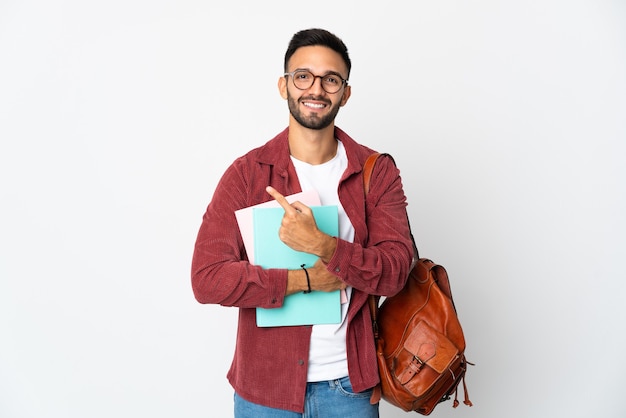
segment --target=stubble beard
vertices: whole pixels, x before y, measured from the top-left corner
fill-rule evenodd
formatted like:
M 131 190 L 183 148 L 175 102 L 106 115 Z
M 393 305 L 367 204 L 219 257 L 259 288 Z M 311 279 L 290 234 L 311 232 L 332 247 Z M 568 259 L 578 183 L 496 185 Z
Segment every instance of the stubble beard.
M 331 125 L 339 112 L 340 106 L 339 104 L 332 106 L 329 113 L 322 117 L 315 114 L 306 117 L 300 110 L 298 101 L 304 99 L 302 98 L 296 100 L 288 93 L 288 106 L 291 114 L 296 121 L 305 128 L 316 130 L 321 130 Z

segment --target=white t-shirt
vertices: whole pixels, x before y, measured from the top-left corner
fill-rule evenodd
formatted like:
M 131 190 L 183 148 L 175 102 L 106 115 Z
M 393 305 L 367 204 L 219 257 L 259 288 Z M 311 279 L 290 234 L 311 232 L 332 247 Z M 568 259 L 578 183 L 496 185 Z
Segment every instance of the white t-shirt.
M 312 382 L 336 379 L 348 375 L 346 344 L 346 335 L 347 323 L 346 318 L 348 303 L 344 303 L 341 308 L 342 319 L 340 324 L 332 324 L 314 325 L 312 331 L 309 358 L 309 363 L 307 381 Z M 329 161 L 318 165 L 308 164 L 291 157 L 303 191 L 312 190 L 317 190 L 322 205 L 337 205 L 339 216 L 339 237 L 344 240 L 352 242 L 354 238 L 354 229 L 339 200 L 338 193 L 339 182 L 347 166 L 347 157 L 342 142 L 338 141 L 337 155 Z M 351 288 L 347 287 L 346 292 L 349 301 L 351 293 Z

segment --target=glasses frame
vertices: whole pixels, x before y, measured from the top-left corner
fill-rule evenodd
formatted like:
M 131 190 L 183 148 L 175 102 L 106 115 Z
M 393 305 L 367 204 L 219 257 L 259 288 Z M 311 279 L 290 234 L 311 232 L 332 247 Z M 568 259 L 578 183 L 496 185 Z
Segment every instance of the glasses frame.
M 308 90 L 314 85 L 317 78 L 320 78 L 321 82 L 320 84 L 322 88 L 325 92 L 329 94 L 333 94 L 337 93 L 344 87 L 348 84 L 348 80 L 343 78 L 341 75 L 335 72 L 331 71 L 323 75 L 314 75 L 311 71 L 304 69 L 298 69 L 291 72 L 285 72 L 283 76 L 290 76 L 292 80 L 293 85 L 299 90 Z M 310 86 L 306 88 L 301 88 L 296 85 L 294 75 L 299 72 L 307 72 L 313 76 L 313 80 Z M 333 75 L 338 77 L 342 82 L 338 89 L 336 91 L 330 92 L 324 87 L 323 80 L 327 75 Z

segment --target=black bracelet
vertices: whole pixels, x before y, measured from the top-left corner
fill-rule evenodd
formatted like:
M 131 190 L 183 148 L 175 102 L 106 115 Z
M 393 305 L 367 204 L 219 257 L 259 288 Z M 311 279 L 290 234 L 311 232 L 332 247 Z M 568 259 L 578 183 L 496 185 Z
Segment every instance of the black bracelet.
M 301 267 L 304 271 L 306 276 L 308 289 L 302 292 L 306 294 L 311 293 L 311 289 L 310 280 L 308 272 L 305 267 L 305 264 L 302 264 Z

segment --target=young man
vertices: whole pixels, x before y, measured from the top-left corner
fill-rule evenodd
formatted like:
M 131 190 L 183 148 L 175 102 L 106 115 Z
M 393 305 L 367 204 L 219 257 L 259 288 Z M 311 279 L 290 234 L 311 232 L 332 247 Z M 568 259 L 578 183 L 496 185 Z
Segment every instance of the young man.
M 378 404 L 370 405 L 371 390 L 379 381 L 371 321 L 367 299 L 369 294 L 390 295 L 397 293 L 405 283 L 414 253 L 406 213 L 406 200 L 398 170 L 390 158 L 381 158 L 376 164 L 366 205 L 362 177 L 362 166 L 373 150 L 357 143 L 333 124 L 338 111 L 350 98 L 351 86 L 347 84 L 352 64 L 345 44 L 333 34 L 321 29 L 311 29 L 295 33 L 285 54 L 284 73 L 277 82 L 280 94 L 287 102 L 290 113 L 288 128 L 264 145 L 237 159 L 225 172 L 204 215 L 196 242 L 192 265 L 192 287 L 199 303 L 211 303 L 239 307 L 238 331 L 234 359 L 227 376 L 235 391 L 235 417 L 324 417 L 359 418 L 378 417 Z M 305 269 L 264 269 L 249 262 L 235 216 L 236 210 L 274 199 L 286 210 L 278 236 L 284 243 L 295 250 L 319 256 L 315 266 Z M 348 300 L 343 304 L 341 324 L 308 326 L 256 327 L 256 308 L 279 308 L 287 295 L 310 290 L 316 291 L 344 290 Z M 329 236 L 318 229 L 310 208 L 299 202 L 289 204 L 284 197 L 311 188 L 319 193 L 322 205 L 337 205 L 339 209 L 339 236 Z

